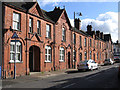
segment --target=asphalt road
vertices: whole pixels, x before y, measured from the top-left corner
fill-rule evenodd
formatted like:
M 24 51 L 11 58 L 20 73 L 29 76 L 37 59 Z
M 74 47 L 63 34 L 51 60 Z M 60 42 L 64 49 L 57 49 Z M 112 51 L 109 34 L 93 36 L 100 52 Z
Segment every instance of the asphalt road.
M 116 67 L 118 67 L 118 63 L 113 65 L 101 66 L 98 70 L 90 71 L 84 71 L 78 72 L 77 70 L 71 71 L 66 72 L 66 74 L 59 75 L 57 76 L 53 76 L 45 78 L 38 78 L 40 77 L 34 78 L 29 79 L 31 80 L 25 81 L 27 80 L 21 81 L 16 81 L 18 82 L 12 81 L 8 81 L 11 83 L 8 85 L 4 85 L 3 88 L 34 88 L 49 89 L 54 88 L 58 89 L 73 88 L 120 88 L 120 82 L 117 77 L 118 68 Z M 3 83 L 5 84 L 4 80 Z

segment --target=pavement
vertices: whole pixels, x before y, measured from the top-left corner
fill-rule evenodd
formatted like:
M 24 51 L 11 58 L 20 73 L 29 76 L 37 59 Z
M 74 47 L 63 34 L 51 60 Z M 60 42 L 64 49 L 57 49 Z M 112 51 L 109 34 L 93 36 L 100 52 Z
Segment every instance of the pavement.
M 23 82 L 21 83 L 25 82 L 36 81 L 39 79 L 37 78 L 42 79 L 49 77 L 61 75 L 66 74 L 68 73 L 66 72 L 77 71 L 77 69 L 67 69 L 65 70 L 52 71 L 48 72 L 31 72 L 30 75 L 27 75 L 16 77 L 16 79 L 11 78 L 3 79 L 2 82 L 2 86 L 4 86 L 9 85 L 13 83 L 13 84 L 15 83 L 19 83 Z

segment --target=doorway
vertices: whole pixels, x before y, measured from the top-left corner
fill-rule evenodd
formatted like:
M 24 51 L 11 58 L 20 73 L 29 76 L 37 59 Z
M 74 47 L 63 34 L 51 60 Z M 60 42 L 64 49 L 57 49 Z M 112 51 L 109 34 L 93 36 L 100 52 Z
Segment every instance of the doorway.
M 68 52 L 68 68 L 70 68 L 70 52 Z
M 36 46 L 31 46 L 29 50 L 29 66 L 30 72 L 40 72 L 40 48 Z

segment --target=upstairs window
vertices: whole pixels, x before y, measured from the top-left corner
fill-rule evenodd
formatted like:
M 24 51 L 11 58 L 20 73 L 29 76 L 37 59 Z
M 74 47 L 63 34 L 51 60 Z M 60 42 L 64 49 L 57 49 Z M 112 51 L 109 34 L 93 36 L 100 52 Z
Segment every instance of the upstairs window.
M 73 37 L 73 44 L 76 44 L 76 34 L 74 32 Z
M 65 41 L 66 39 L 66 32 L 65 28 L 62 28 L 62 41 Z
M 47 38 L 51 38 L 51 26 L 47 24 L 46 25 L 46 36 Z
M 37 33 L 40 34 L 41 34 L 40 25 L 40 21 L 38 19 L 37 24 Z
M 33 19 L 31 18 L 29 18 L 29 32 L 32 33 L 33 33 Z
M 13 29 L 18 30 L 20 30 L 20 14 L 13 12 Z
M 90 38 L 90 48 L 92 45 L 92 40 Z
M 85 37 L 84 41 L 84 45 L 86 48 L 87 44 L 87 41 Z
M 80 46 L 82 46 L 82 37 L 80 35 Z

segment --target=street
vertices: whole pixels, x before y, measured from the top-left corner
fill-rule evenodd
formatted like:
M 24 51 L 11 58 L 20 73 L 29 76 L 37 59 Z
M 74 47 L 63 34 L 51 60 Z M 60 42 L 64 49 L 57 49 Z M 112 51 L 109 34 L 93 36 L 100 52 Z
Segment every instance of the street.
M 58 75 L 54 76 L 46 77 L 47 78 L 36 77 L 32 77 L 26 80 L 25 79 L 23 80 L 18 80 L 20 79 L 13 80 L 9 79 L 3 80 L 3 88 L 37 88 L 46 89 L 55 88 L 59 89 L 70 88 L 120 88 L 120 82 L 118 81 L 117 74 L 118 69 L 117 68 L 119 63 L 117 63 L 113 65 L 101 66 L 100 67 L 98 70 L 88 71 L 83 71 L 79 72 L 76 70 L 70 71 L 66 71 L 65 74 Z

